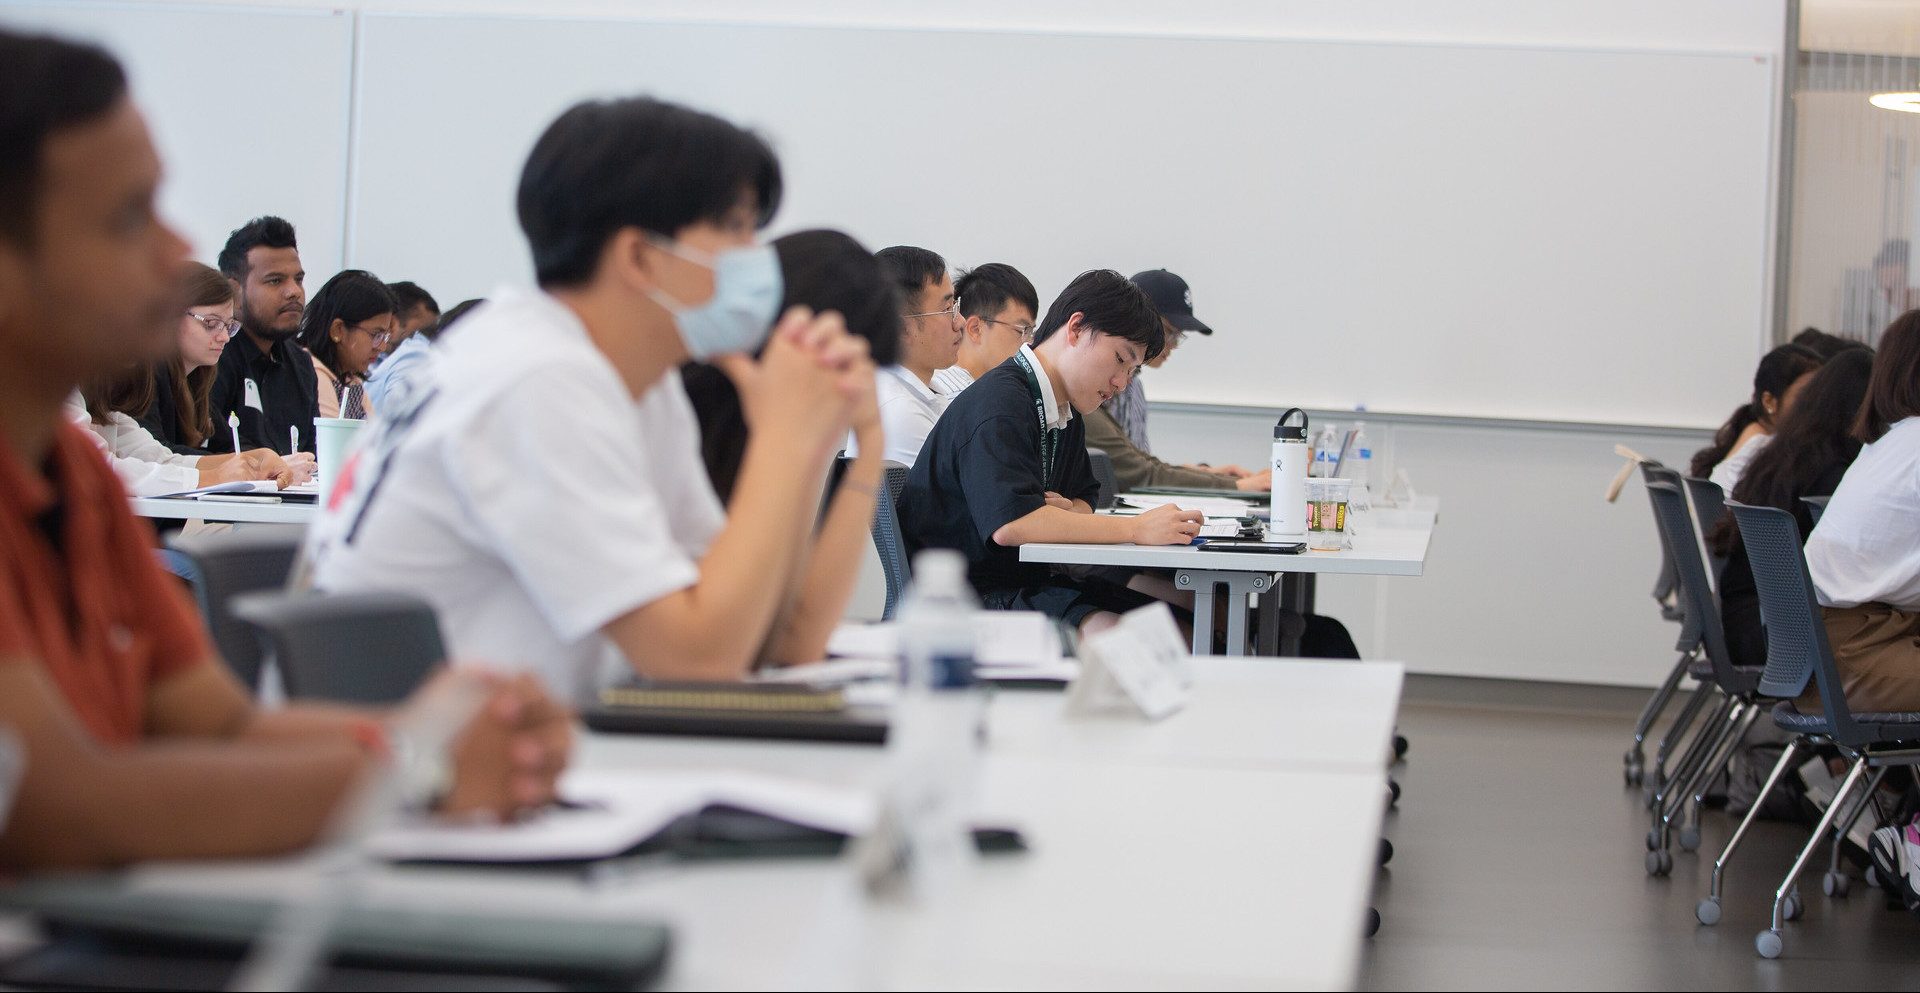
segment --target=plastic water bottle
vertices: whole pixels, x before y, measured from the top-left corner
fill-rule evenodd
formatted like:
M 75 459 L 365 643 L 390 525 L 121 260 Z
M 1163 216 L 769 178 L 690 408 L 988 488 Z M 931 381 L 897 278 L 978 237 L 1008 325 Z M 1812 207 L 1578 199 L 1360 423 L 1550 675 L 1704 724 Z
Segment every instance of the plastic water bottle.
M 966 561 L 958 552 L 930 548 L 915 557 L 913 580 L 901 612 L 902 684 L 888 736 L 896 774 L 891 791 L 909 848 L 911 887 L 918 895 L 935 895 L 950 890 L 976 858 L 971 831 L 972 807 L 978 774 L 986 701 L 975 677 L 975 616 L 980 606 L 966 578 Z
M 1317 478 L 1333 478 L 1336 474 L 1340 452 L 1340 439 L 1336 427 L 1330 423 L 1323 426 L 1315 436 L 1314 449 L 1314 460 L 1311 475 Z
M 1267 537 L 1270 541 L 1294 543 L 1303 542 L 1307 539 L 1306 486 L 1311 455 L 1307 441 L 1308 419 L 1304 411 L 1293 407 L 1284 413 L 1275 426 L 1271 462 L 1271 501 Z M 1288 424 L 1297 415 L 1299 424 Z
M 1366 434 L 1364 422 L 1356 422 L 1352 442 L 1352 449 L 1346 461 L 1341 467 L 1341 474 L 1353 482 L 1350 498 L 1350 508 L 1356 511 L 1363 511 L 1371 508 L 1370 489 L 1371 462 L 1372 458 L 1369 439 Z

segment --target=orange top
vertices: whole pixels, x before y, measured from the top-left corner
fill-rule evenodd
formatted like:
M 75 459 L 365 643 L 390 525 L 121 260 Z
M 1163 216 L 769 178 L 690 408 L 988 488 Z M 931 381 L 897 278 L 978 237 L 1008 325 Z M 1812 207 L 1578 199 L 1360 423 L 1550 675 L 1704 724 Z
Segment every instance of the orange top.
M 156 561 L 154 531 L 133 515 L 126 493 L 100 453 L 76 425 L 61 423 L 46 462 L 33 472 L 5 439 L 0 438 L 0 664 L 37 664 L 44 668 L 82 723 L 104 744 L 131 744 L 144 736 L 147 697 L 153 685 L 215 657 L 198 616 L 179 585 Z

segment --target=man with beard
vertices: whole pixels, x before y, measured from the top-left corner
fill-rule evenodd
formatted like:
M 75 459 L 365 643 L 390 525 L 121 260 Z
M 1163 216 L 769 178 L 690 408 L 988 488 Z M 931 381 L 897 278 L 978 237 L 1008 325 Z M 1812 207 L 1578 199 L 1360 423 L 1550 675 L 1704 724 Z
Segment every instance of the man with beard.
M 305 300 L 304 277 L 292 225 L 280 217 L 263 215 L 233 231 L 218 257 L 218 267 L 236 286 L 242 330 L 226 347 L 218 364 L 210 402 L 215 427 L 208 446 L 214 453 L 234 450 L 228 416 L 238 413 L 241 450 L 265 447 L 282 454 L 315 450 L 314 421 L 317 411 L 316 377 L 311 358 L 293 338 L 300 329 Z

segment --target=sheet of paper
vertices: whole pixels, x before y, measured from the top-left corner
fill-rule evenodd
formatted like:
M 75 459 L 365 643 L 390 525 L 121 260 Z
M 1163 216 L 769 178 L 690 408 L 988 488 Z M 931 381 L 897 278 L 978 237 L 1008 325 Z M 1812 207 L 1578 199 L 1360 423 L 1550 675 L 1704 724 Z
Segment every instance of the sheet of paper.
M 976 664 L 981 666 L 1022 664 L 1045 665 L 1061 661 L 1062 652 L 1059 634 L 1050 616 L 1034 611 L 982 611 L 975 615 Z M 829 639 L 828 652 L 830 656 L 858 659 L 890 659 L 898 656 L 901 625 L 896 621 L 874 624 L 842 624 Z
M 1254 502 L 1228 497 L 1167 496 L 1140 494 L 1126 494 L 1119 498 L 1118 505 L 1136 510 L 1144 510 L 1170 504 L 1185 510 L 1199 511 L 1210 517 L 1232 517 L 1251 516 L 1257 507 Z
M 569 772 L 561 781 L 559 791 L 571 806 L 551 808 L 521 822 L 499 825 L 417 820 L 382 829 L 369 842 L 370 853 L 379 858 L 490 862 L 522 862 L 599 859 L 617 855 L 659 832 L 677 818 L 716 804 L 725 804 L 803 825 L 850 835 L 865 833 L 876 815 L 875 798 L 866 791 L 829 786 L 801 779 L 734 770 L 642 771 L 595 770 Z
M 210 486 L 166 495 L 170 498 L 196 498 L 202 495 L 217 494 L 274 494 L 280 492 L 277 483 L 272 480 L 258 480 L 256 481 L 233 481 L 221 483 Z

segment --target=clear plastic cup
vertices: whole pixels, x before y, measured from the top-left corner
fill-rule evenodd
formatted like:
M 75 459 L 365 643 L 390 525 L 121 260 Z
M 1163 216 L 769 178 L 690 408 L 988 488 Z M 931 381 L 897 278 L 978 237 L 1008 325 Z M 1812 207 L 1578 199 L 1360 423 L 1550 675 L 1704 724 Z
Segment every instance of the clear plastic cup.
M 1352 480 L 1343 478 L 1310 478 L 1306 481 L 1308 536 L 1309 549 L 1316 551 L 1344 550 L 1347 546 L 1347 540 Z

